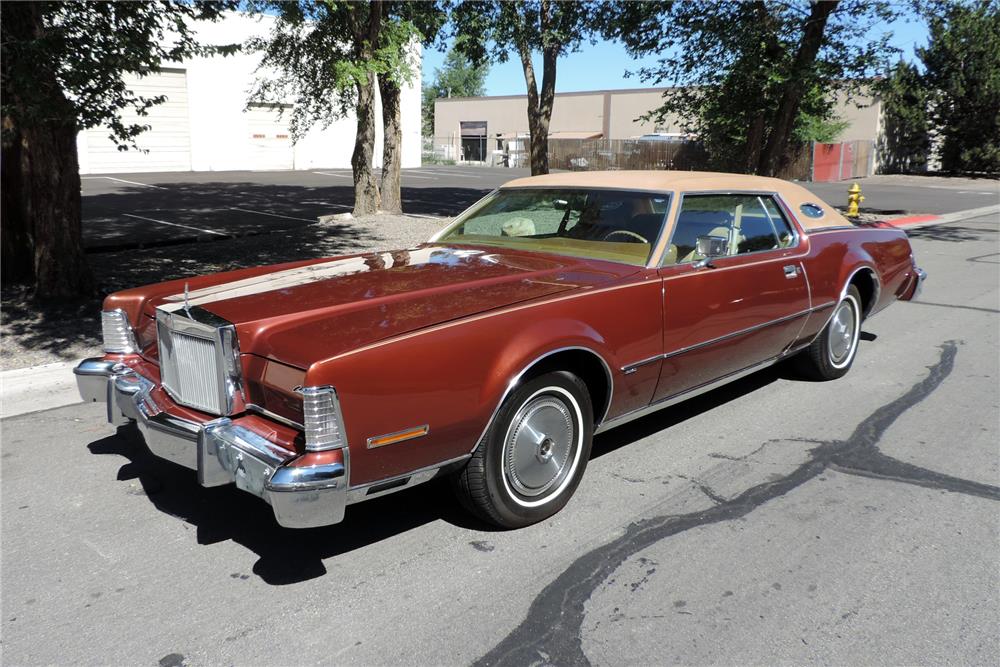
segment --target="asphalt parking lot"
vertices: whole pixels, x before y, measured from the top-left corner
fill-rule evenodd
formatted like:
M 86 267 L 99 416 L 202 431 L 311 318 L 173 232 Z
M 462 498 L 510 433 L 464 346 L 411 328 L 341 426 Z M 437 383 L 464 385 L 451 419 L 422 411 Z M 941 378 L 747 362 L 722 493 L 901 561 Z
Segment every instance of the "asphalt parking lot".
M 82 177 L 84 243 L 92 253 L 137 246 L 147 247 L 193 240 L 210 240 L 293 229 L 316 221 L 318 216 L 350 211 L 354 203 L 351 170 L 318 170 L 312 171 L 244 172 L 201 172 L 87 175 Z M 446 218 L 457 214 L 491 190 L 511 179 L 528 175 L 527 169 L 513 169 L 439 165 L 403 170 L 402 179 L 404 212 Z M 888 213 L 948 213 L 1000 203 L 1000 184 L 994 180 L 969 181 L 961 186 L 924 179 L 917 184 L 881 176 L 862 180 L 866 209 Z M 804 185 L 832 205 L 845 205 L 848 182 L 840 183 L 808 183 Z
M 567 509 L 543 524 L 512 532 L 496 532 L 468 518 L 452 501 L 446 484 L 435 483 L 349 508 L 345 523 L 322 529 L 295 532 L 278 528 L 266 504 L 230 488 L 200 489 L 192 473 L 151 457 L 132 426 L 115 430 L 104 423 L 104 406 L 79 404 L 2 421 L 2 645 L 5 664 L 187 664 L 719 664 L 993 664 L 1000 653 L 1000 525 L 999 387 L 1000 219 L 995 215 L 911 230 L 916 257 L 930 275 L 920 302 L 896 304 L 866 323 L 858 360 L 846 378 L 830 383 L 806 383 L 779 366 L 598 437 L 584 480 Z
M 90 251 L 111 250 L 134 245 L 146 247 L 188 240 L 208 240 L 291 229 L 315 222 L 318 216 L 349 212 L 353 207 L 353 178 L 350 170 L 319 170 L 314 171 L 242 172 L 200 172 L 88 175 L 82 177 L 84 243 Z M 457 214 L 494 188 L 511 179 L 529 173 L 522 169 L 487 169 L 471 167 L 436 166 L 403 170 L 402 177 L 404 211 L 409 214 L 448 217 Z

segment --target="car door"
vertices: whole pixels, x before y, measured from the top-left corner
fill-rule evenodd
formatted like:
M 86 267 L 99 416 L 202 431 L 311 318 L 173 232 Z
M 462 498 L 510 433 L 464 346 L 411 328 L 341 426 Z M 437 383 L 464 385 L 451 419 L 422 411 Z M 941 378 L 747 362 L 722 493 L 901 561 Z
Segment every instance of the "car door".
M 664 354 L 654 402 L 684 393 L 780 355 L 795 340 L 810 306 L 809 290 L 801 261 L 807 251 L 804 241 L 782 211 L 774 194 L 750 193 L 684 193 L 660 274 L 664 304 Z M 703 237 L 703 251 L 714 242 L 718 256 L 706 257 L 699 253 L 698 238 Z

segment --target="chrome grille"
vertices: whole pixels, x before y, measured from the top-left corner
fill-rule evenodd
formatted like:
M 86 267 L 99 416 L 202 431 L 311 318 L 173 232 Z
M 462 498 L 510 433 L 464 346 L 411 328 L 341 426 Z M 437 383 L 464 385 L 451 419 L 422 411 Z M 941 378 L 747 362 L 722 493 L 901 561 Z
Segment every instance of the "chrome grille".
M 220 375 L 216 366 L 216 350 L 214 341 L 177 332 L 169 332 L 170 345 L 160 345 L 162 363 L 161 367 L 162 383 L 172 394 L 189 406 L 218 414 L 223 412 L 220 402 Z
M 231 326 L 206 313 L 214 321 L 210 323 L 194 320 L 191 312 L 174 312 L 157 311 L 157 327 L 161 385 L 177 403 L 217 415 L 227 415 L 233 410 L 232 397 L 239 385 L 237 353 Z

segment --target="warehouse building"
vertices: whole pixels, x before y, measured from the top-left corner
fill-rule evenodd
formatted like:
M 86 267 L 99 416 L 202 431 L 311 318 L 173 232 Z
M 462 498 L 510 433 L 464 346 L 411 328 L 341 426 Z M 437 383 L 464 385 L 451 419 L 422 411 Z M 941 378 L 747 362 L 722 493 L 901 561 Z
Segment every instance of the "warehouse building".
M 433 149 L 437 155 L 459 161 L 497 163 L 499 156 L 523 155 L 528 135 L 526 95 L 465 98 L 442 98 L 435 101 Z M 678 118 L 668 118 L 663 124 L 640 118 L 662 105 L 662 96 L 669 88 L 643 88 L 559 93 L 555 95 L 549 133 L 550 139 L 595 140 L 626 140 L 655 135 L 667 140 L 685 138 Z M 840 96 L 836 103 L 835 115 L 849 124 L 836 141 L 844 142 L 876 140 L 880 125 L 881 103 L 877 98 L 866 99 L 862 108 Z
M 147 117 L 125 114 L 125 123 L 136 122 L 151 127 L 136 140 L 142 150 L 119 151 L 106 128 L 94 128 L 80 132 L 77 140 L 81 174 L 96 174 L 140 172 L 255 170 L 305 170 L 327 168 L 350 168 L 357 121 L 351 116 L 335 120 L 327 128 L 315 127 L 301 141 L 293 142 L 288 126 L 291 104 L 247 106 L 248 93 L 253 87 L 260 58 L 255 53 L 240 53 L 230 56 L 200 57 L 174 64 L 148 76 L 127 78 L 130 88 L 146 98 L 164 94 L 167 101 L 150 109 Z M 210 44 L 245 43 L 249 37 L 268 34 L 273 17 L 260 15 L 254 16 L 234 12 L 217 22 L 206 22 L 198 27 L 199 41 Z M 421 166 L 419 50 L 415 77 L 402 92 L 402 167 Z M 376 166 L 381 166 L 381 110 L 377 110 Z

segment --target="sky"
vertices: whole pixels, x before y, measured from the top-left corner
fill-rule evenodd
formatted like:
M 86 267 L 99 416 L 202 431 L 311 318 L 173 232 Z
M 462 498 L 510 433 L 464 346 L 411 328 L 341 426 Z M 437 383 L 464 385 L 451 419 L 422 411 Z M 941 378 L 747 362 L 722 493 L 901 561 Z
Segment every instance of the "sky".
M 562 92 L 651 87 L 657 84 L 643 82 L 636 76 L 626 77 L 626 71 L 638 71 L 642 66 L 655 64 L 656 57 L 634 60 L 626 54 L 624 47 L 614 42 L 598 41 L 595 45 L 583 44 L 579 52 L 569 54 L 558 61 L 556 84 L 556 92 Z M 515 56 L 505 64 L 492 64 L 486 80 L 486 95 L 525 95 L 525 83 L 520 60 Z M 909 62 L 915 59 L 914 48 L 927 44 L 927 27 L 922 21 L 899 19 L 883 28 L 893 33 L 892 44 L 902 50 L 902 57 Z M 424 81 L 431 82 L 434 77 L 434 70 L 442 66 L 444 53 L 426 47 L 423 53 L 422 73 Z M 540 80 L 541 64 L 539 60 L 535 65 Z

